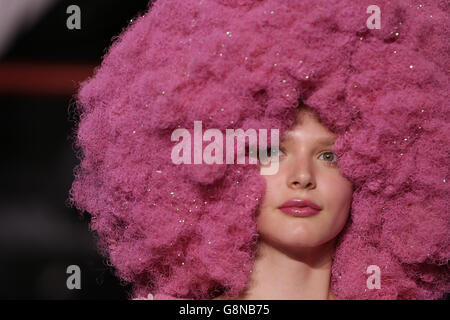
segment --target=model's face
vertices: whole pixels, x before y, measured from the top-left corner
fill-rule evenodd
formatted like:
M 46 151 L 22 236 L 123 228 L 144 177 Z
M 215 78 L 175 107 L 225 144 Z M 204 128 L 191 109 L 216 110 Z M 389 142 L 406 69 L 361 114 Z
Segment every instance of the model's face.
M 280 144 L 279 171 L 273 175 L 264 175 L 266 182 L 266 191 L 258 218 L 258 230 L 262 240 L 274 246 L 284 249 L 294 250 L 302 248 L 313 248 L 334 239 L 343 228 L 348 217 L 351 204 L 353 184 L 341 175 L 336 164 L 337 157 L 332 151 L 334 142 L 337 136 L 331 132 L 318 121 L 315 116 L 307 112 L 300 112 L 298 116 L 298 121 L 291 130 L 282 137 Z M 291 216 L 279 210 L 280 205 L 293 198 L 313 201 L 323 209 L 317 214 L 305 217 Z M 328 140 L 325 144 L 322 140 Z

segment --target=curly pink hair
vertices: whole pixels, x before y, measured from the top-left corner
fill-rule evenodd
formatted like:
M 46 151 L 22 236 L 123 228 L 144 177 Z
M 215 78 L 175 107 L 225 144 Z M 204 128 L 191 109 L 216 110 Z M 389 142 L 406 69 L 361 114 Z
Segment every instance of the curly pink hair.
M 341 173 L 355 184 L 350 218 L 339 236 L 333 261 L 331 285 L 339 299 L 441 299 L 449 290 L 449 198 L 448 167 L 450 127 L 448 107 L 449 34 L 448 4 L 436 1 L 376 1 L 381 11 L 381 29 L 367 29 L 367 10 L 372 1 L 181 0 L 159 0 L 150 5 L 146 15 L 134 20 L 112 45 L 93 77 L 82 83 L 77 98 L 78 125 L 74 132 L 81 163 L 76 168 L 69 203 L 92 216 L 91 227 L 98 235 L 100 249 L 117 271 L 117 277 L 134 285 L 129 297 L 146 296 L 150 292 L 179 298 L 208 299 L 223 293 L 236 295 L 246 287 L 252 267 L 258 235 L 255 220 L 265 187 L 256 165 L 174 165 L 171 160 L 171 132 L 180 127 L 192 129 L 194 120 L 201 120 L 205 128 L 280 128 L 280 135 L 292 125 L 299 100 L 315 110 L 325 125 L 339 136 L 335 144 Z M 381 268 L 381 289 L 367 290 L 365 270 L 371 264 Z

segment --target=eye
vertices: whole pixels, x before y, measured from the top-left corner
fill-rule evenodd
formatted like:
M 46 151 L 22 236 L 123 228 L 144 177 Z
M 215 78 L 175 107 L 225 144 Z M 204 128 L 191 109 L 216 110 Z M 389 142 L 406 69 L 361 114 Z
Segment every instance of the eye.
M 280 149 L 282 148 L 277 147 L 273 146 L 275 147 L 268 147 L 266 150 L 266 156 L 260 156 L 262 155 L 258 154 L 258 159 L 263 162 L 268 162 L 268 158 L 274 158 L 275 160 L 280 157 L 284 156 L 286 154 Z
M 324 159 L 325 161 L 330 163 L 331 164 L 336 164 L 337 162 L 337 157 L 335 153 L 331 151 L 325 151 L 327 152 L 323 152 L 320 156 L 324 155 Z
M 246 145 L 245 150 L 246 148 L 245 152 L 246 156 L 250 157 L 254 158 L 252 157 L 257 157 L 258 153 L 257 148 L 253 146 L 251 147 L 248 145 Z

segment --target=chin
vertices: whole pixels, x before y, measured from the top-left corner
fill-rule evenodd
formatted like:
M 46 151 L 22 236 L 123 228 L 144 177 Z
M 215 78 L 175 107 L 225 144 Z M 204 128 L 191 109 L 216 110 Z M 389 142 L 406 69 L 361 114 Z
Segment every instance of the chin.
M 293 247 L 306 248 L 312 248 L 320 246 L 328 242 L 334 238 L 334 233 L 328 232 L 324 234 L 322 228 L 297 228 L 296 230 L 286 231 L 285 234 L 286 236 L 283 237 L 283 242 Z
M 324 243 L 323 239 L 317 238 L 317 235 L 309 234 L 301 233 L 303 234 L 289 233 L 285 233 L 282 238 L 273 239 L 272 242 L 278 243 L 278 246 L 283 247 L 295 249 L 308 248 L 312 248 L 318 246 L 323 243 Z

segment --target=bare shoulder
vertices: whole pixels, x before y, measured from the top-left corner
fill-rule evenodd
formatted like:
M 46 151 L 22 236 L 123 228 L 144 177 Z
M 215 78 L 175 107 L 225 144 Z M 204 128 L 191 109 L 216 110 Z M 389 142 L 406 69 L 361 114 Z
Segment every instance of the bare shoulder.
M 150 293 L 146 296 L 148 297 L 139 297 L 132 299 L 135 300 L 154 300 L 154 298 L 153 294 Z

